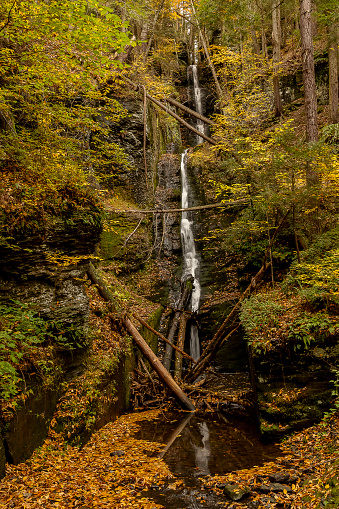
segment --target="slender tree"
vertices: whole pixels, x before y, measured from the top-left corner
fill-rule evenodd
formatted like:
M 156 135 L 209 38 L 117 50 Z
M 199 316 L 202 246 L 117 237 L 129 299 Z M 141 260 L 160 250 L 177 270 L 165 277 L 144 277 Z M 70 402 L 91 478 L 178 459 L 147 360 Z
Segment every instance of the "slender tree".
M 303 81 L 304 87 L 306 126 L 306 140 L 309 142 L 314 142 L 318 141 L 319 135 L 318 131 L 317 110 L 317 103 L 314 60 L 313 42 L 312 29 L 312 5 L 311 0 L 300 0 L 300 29 L 302 52 Z
M 282 113 L 282 103 L 280 94 L 279 79 L 279 66 L 281 59 L 281 27 L 280 0 L 273 0 L 272 5 L 272 35 L 273 57 L 273 85 L 274 95 L 275 115 L 280 117 Z
M 329 60 L 329 124 L 335 124 L 339 122 L 338 101 L 338 48 L 339 42 L 338 27 L 338 23 L 329 28 L 329 48 L 328 52 Z

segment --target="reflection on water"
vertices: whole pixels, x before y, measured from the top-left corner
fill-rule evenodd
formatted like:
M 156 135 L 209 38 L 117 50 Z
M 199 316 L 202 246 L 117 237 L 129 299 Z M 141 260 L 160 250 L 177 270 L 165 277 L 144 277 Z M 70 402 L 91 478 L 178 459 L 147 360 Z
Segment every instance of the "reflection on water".
M 210 490 L 204 490 L 198 477 L 217 474 L 225 474 L 234 470 L 247 469 L 255 465 L 260 466 L 282 454 L 278 446 L 271 444 L 264 445 L 260 441 L 259 433 L 249 418 L 243 420 L 234 418 L 230 419 L 221 414 L 207 415 L 200 417 L 193 413 L 186 414 L 168 414 L 150 422 L 142 422 L 136 438 L 164 443 L 164 448 L 159 455 L 168 465 L 173 474 L 184 481 L 182 488 L 174 490 L 170 486 L 163 486 L 159 489 L 153 489 L 143 492 L 143 496 L 147 496 L 167 509 L 211 509 L 228 507 L 228 503 L 223 495 L 217 495 Z
M 195 459 L 196 471 L 194 474 L 196 476 L 210 475 L 209 465 L 209 461 L 211 453 L 211 449 L 209 439 L 210 436 L 208 427 L 206 422 L 201 422 L 203 423 L 198 423 L 198 428 L 201 434 L 202 440 L 202 447 L 192 444 L 195 455 Z
M 199 417 L 195 414 L 168 414 L 149 423 L 142 423 L 138 438 L 167 444 L 161 455 L 173 473 L 180 477 L 185 478 L 185 482 L 195 486 L 197 477 L 206 475 L 223 474 L 236 470 L 247 469 L 255 465 L 259 466 L 281 455 L 281 451 L 276 444 L 261 444 L 259 434 L 254 424 L 250 419 L 230 419 L 220 414 L 207 415 Z

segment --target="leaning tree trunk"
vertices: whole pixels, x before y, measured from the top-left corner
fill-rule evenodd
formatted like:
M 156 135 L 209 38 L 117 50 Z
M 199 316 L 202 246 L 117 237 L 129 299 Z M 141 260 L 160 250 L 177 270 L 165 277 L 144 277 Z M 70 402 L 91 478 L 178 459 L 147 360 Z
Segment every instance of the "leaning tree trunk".
M 123 322 L 126 329 L 130 334 L 138 347 L 145 356 L 159 376 L 162 382 L 167 386 L 181 406 L 185 409 L 191 411 L 195 411 L 194 405 L 173 379 L 169 373 L 164 367 L 160 361 L 129 319 L 130 318 L 125 317 Z
M 129 318 L 120 314 L 118 316 L 119 320 L 132 337 L 135 343 L 154 369 L 158 374 L 160 379 L 168 388 L 182 407 L 187 410 L 194 411 L 195 409 L 194 405 L 173 379 L 168 371 L 164 367 L 158 358 L 137 330 Z M 108 289 L 104 281 L 94 267 L 90 261 L 87 273 L 90 280 L 96 285 L 99 292 L 106 302 L 110 303 L 114 309 L 119 310 L 112 292 Z
M 172 357 L 173 349 L 171 345 L 174 341 L 174 337 L 179 324 L 181 313 L 185 308 L 188 302 L 192 292 L 193 286 L 193 282 L 194 278 L 191 276 L 185 280 L 182 284 L 181 289 L 181 296 L 179 301 L 178 306 L 173 319 L 168 337 L 168 342 L 166 346 L 163 362 L 164 367 L 169 371 L 170 367 Z
M 184 347 L 186 332 L 188 318 L 187 313 L 183 312 L 180 319 L 180 324 L 178 336 L 178 341 L 177 346 L 183 351 Z M 175 358 L 175 377 L 177 380 L 181 380 L 182 376 L 182 354 L 177 350 L 176 349 Z

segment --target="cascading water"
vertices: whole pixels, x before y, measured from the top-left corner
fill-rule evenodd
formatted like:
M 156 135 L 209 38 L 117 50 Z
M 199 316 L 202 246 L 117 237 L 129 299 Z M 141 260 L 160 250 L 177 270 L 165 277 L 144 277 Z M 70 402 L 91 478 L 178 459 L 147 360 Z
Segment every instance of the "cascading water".
M 193 85 L 194 101 L 195 105 L 195 109 L 199 114 L 203 115 L 202 98 L 201 90 L 198 75 L 198 69 L 196 64 L 194 64 L 188 67 L 188 74 L 192 71 Z M 196 129 L 200 132 L 205 134 L 205 129 L 203 121 L 199 119 L 197 119 Z M 203 142 L 203 139 L 197 135 L 197 143 L 199 144 Z
M 191 300 L 191 310 L 194 312 L 198 311 L 199 307 L 201 290 L 198 277 L 199 271 L 199 261 L 196 254 L 195 243 L 191 222 L 188 218 L 188 212 L 182 212 L 181 225 L 181 231 L 182 247 L 184 266 L 182 275 L 183 279 L 191 274 L 194 279 L 193 284 L 193 288 Z M 181 161 L 182 195 L 182 208 L 184 209 L 188 207 L 188 191 L 187 168 L 187 150 L 182 154 Z M 190 354 L 196 361 L 200 356 L 200 345 L 197 325 L 191 325 L 190 346 Z
M 187 212 L 182 212 L 181 227 L 182 250 L 184 263 L 183 278 L 192 275 L 194 279 L 193 286 L 193 290 L 191 300 L 191 310 L 194 312 L 198 311 L 199 307 L 201 291 L 199 280 L 199 262 L 195 247 L 195 242 L 192 227 L 192 222 L 189 220 Z M 192 72 L 194 98 L 195 108 L 198 113 L 203 114 L 202 99 L 201 90 L 199 84 L 197 64 L 194 64 L 188 67 L 188 76 Z M 181 163 L 182 193 L 182 209 L 188 208 L 188 193 L 189 189 L 187 175 L 187 150 L 182 154 Z M 200 345 L 198 329 L 196 325 L 192 324 L 190 332 L 190 354 L 196 361 L 200 356 Z M 199 118 L 197 121 L 197 130 L 204 134 L 204 124 Z M 202 143 L 203 139 L 197 135 L 197 144 Z

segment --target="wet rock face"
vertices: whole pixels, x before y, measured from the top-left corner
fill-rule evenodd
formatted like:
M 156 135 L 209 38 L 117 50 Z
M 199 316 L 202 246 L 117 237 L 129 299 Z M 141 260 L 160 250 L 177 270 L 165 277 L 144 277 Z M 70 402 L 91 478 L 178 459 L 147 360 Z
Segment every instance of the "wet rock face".
M 158 164 L 158 186 L 155 195 L 155 208 L 166 209 L 179 208 L 181 195 L 180 170 L 180 156 L 170 153 L 162 155 Z M 161 248 L 164 256 L 169 257 L 179 254 L 181 251 L 180 228 L 180 222 L 181 218 L 180 213 L 174 213 L 172 214 L 161 214 L 157 219 L 156 231 L 159 246 L 162 244 Z
M 4 445 L 1 439 L 0 440 L 0 480 L 5 474 L 5 469 L 6 461 L 5 450 Z
M 143 147 L 144 130 L 143 109 L 143 104 L 140 98 L 136 99 L 133 97 L 118 97 L 117 100 L 126 111 L 127 115 L 118 122 L 111 121 L 105 118 L 101 121 L 110 127 L 110 134 L 107 141 L 114 143 L 121 147 L 126 155 L 131 167 L 129 171 L 124 171 L 121 167 L 117 168 L 117 174 L 115 171 L 113 176 L 108 174 L 105 178 L 105 184 L 114 189 L 120 186 L 126 191 L 126 189 L 132 193 L 135 200 L 139 203 L 144 203 L 147 198 L 147 192 L 145 178 Z M 151 169 L 152 154 L 149 148 L 149 141 L 147 141 L 147 150 L 146 155 L 148 168 Z M 112 172 L 111 167 L 108 172 Z
M 87 255 L 94 253 L 101 229 L 86 226 L 70 229 L 59 224 L 52 227 L 45 237 L 28 237 L 17 242 L 21 249 L 0 248 L 0 304 L 11 304 L 12 300 L 32 304 L 42 317 L 49 321 L 56 321 L 62 328 L 69 339 L 81 343 L 87 336 L 86 328 L 89 311 L 89 301 L 85 291 L 83 281 L 88 265 Z M 6 460 L 16 464 L 28 458 L 37 446 L 41 445 L 45 437 L 61 391 L 58 378 L 51 387 L 46 387 L 32 374 L 26 373 L 26 381 L 32 391 L 23 405 L 9 415 L 0 417 L 0 424 L 2 435 L 0 439 L 0 479 L 4 474 L 4 465 Z M 62 366 L 68 371 L 81 361 L 82 349 L 72 351 L 72 355 L 62 355 Z M 85 257 L 82 261 L 67 265 L 67 257 Z M 71 336 L 76 329 L 76 336 Z M 58 258 L 60 263 L 54 263 Z
M 27 238 L 19 243 L 21 249 L 15 250 L 2 248 L 0 252 L 0 302 L 5 303 L 15 300 L 33 304 L 42 317 L 69 325 L 74 324 L 78 327 L 83 327 L 86 323 L 89 311 L 89 302 L 83 286 L 83 281 L 89 262 L 85 259 L 67 266 L 67 259 L 60 259 L 60 255 L 68 257 L 85 257 L 93 253 L 99 238 L 99 229 L 83 230 L 79 227 L 76 231 L 62 230 L 59 225 L 58 230 L 50 231 L 46 239 L 36 238 Z M 60 263 L 54 262 L 59 257 Z

